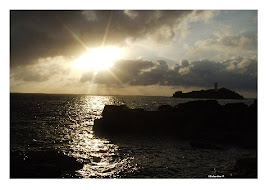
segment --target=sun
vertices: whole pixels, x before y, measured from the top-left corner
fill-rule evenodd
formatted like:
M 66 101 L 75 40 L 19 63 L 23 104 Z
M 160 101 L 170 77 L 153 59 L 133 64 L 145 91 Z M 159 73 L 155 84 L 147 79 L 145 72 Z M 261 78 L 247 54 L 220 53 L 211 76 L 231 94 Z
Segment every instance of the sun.
M 122 55 L 122 53 L 123 53 L 121 48 L 119 48 L 111 46 L 112 47 L 103 47 L 95 48 L 90 50 L 85 54 L 77 59 L 73 62 L 72 67 L 79 70 L 87 70 L 98 71 L 106 69 L 108 69 L 113 66 L 115 61 L 119 59 Z

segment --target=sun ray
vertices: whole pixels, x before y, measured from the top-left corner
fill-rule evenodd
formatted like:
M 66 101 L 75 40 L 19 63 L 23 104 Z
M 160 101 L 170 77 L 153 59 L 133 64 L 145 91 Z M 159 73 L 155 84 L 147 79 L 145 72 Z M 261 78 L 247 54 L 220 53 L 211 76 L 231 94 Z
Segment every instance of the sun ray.
M 78 35 L 71 30 L 59 17 L 56 17 L 57 19 L 63 26 L 71 35 L 80 45 L 88 51 L 89 49 L 87 45 L 80 39 Z
M 95 72 L 93 72 L 92 78 L 91 78 L 89 86 L 88 93 L 91 93 L 93 87 L 94 81 L 95 78 L 97 73 Z
M 110 11 L 110 13 L 107 24 L 105 31 L 105 32 L 101 46 L 102 48 L 104 46 L 107 38 L 110 26 L 112 18 L 112 13 L 114 12 Z
M 121 86 L 123 83 L 112 71 L 111 71 L 108 67 L 107 71 L 118 81 Z

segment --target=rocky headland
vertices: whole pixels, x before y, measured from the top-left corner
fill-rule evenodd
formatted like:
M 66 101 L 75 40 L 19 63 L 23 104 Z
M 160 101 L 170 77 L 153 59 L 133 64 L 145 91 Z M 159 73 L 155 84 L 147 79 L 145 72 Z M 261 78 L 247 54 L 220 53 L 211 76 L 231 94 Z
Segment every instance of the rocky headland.
M 205 90 L 195 91 L 184 93 L 182 91 L 178 91 L 173 94 L 173 98 L 188 98 L 211 99 L 244 99 L 244 97 L 235 92 L 230 90 L 226 88 L 222 88 L 218 89 L 213 89 Z

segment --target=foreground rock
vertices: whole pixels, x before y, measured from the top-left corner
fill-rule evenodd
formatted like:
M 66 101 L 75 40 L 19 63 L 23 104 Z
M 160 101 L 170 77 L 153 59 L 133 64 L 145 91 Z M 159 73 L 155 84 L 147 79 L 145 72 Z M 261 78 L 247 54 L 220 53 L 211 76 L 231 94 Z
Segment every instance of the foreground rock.
M 222 176 L 226 178 L 257 178 L 257 157 L 251 157 L 247 158 L 242 158 L 237 160 L 233 163 L 228 163 L 218 166 L 217 167 L 212 169 L 212 175 L 215 176 Z
M 204 140 L 215 143 L 239 145 L 248 148 L 257 148 L 257 105 L 255 102 L 251 107 L 241 103 L 229 104 L 222 106 L 215 100 L 208 100 L 206 101 L 195 101 L 179 104 L 173 107 L 169 106 L 160 106 L 158 111 L 132 110 L 125 106 L 105 106 L 104 110 L 102 114 L 103 118 L 95 120 L 94 129 L 96 134 L 103 135 L 152 135 L 171 136 L 182 139 L 196 140 L 196 142 L 201 142 Z M 201 146 L 196 143 L 194 146 Z M 202 147 L 204 143 L 200 143 Z
M 72 158 L 56 152 L 52 151 L 48 151 L 44 152 L 29 152 L 25 154 L 17 152 L 10 152 L 10 177 L 13 178 L 55 178 L 72 177 L 76 177 L 75 172 L 83 167 L 83 164 L 77 162 L 75 158 Z
M 253 158 L 246 158 L 237 160 L 234 166 L 234 168 L 231 174 L 231 177 L 243 178 L 247 177 L 248 178 L 257 178 L 257 157 Z

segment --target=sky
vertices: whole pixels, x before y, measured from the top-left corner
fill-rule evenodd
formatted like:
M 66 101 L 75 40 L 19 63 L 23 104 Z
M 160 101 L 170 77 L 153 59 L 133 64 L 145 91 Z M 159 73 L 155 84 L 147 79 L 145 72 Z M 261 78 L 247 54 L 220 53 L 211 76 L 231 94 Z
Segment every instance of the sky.
M 213 88 L 215 81 L 219 87 L 224 87 L 235 91 L 246 97 L 257 97 L 257 69 L 258 65 L 257 56 L 257 10 L 137 10 L 109 10 L 103 11 L 99 10 L 67 11 L 30 11 L 10 10 L 10 92 L 39 93 L 54 93 L 112 95 L 137 95 L 170 96 L 176 91 L 180 90 L 184 92 L 196 90 Z

